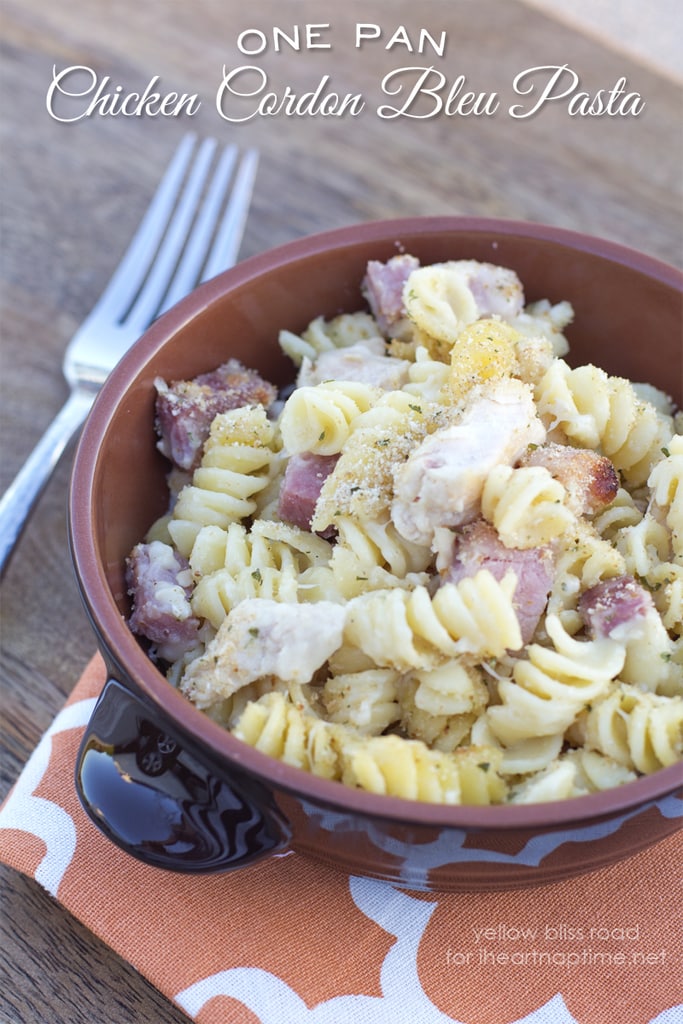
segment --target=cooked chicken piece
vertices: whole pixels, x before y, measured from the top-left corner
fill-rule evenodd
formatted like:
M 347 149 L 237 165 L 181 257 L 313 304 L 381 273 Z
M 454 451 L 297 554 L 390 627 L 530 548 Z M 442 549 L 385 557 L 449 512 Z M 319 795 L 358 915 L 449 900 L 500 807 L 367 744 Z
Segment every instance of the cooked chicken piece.
M 341 644 L 345 617 L 344 607 L 324 600 L 313 604 L 290 604 L 262 598 L 245 599 L 234 607 L 225 619 L 204 653 L 189 665 L 180 683 L 181 690 L 200 708 L 206 708 L 230 696 L 244 685 L 267 676 L 272 676 L 285 681 L 308 683 L 315 672 Z
M 410 363 L 406 360 L 388 356 L 384 340 L 378 337 L 364 340 L 353 345 L 321 353 L 314 362 L 304 357 L 297 381 L 297 385 L 315 385 L 328 380 L 347 380 L 361 382 L 385 390 L 393 390 L 401 388 L 408 378 Z
M 525 452 L 520 461 L 521 466 L 544 466 L 564 487 L 568 494 L 567 504 L 571 511 L 578 515 L 592 515 L 608 506 L 616 497 L 619 486 L 619 479 L 614 467 L 609 459 L 591 450 L 553 443 Z
M 459 422 L 435 432 L 424 440 L 395 473 L 395 495 L 390 514 L 398 530 L 408 540 L 427 545 L 431 544 L 435 529 L 445 526 L 455 526 L 470 521 L 478 515 L 481 495 L 488 473 L 498 464 L 514 464 L 530 444 L 541 444 L 545 438 L 545 429 L 536 412 L 530 387 L 515 379 L 505 379 L 474 393 Z

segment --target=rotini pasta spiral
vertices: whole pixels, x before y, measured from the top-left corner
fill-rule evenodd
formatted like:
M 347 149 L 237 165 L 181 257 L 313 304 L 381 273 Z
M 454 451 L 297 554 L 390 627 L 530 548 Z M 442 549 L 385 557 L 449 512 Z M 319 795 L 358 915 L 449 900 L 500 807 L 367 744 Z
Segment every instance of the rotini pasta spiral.
M 441 586 L 432 599 L 425 587 L 419 586 L 410 591 L 399 589 L 377 591 L 362 595 L 349 602 L 345 630 L 345 641 L 356 645 L 380 665 L 398 668 L 425 668 L 462 653 L 476 653 L 481 657 L 498 656 L 508 649 L 519 649 L 522 645 L 520 628 L 512 602 L 517 578 L 510 572 L 499 583 L 488 570 L 481 570 L 475 576 Z
M 648 512 L 635 525 L 623 528 L 615 535 L 615 548 L 622 556 L 626 571 L 637 578 L 647 579 L 652 568 L 669 561 L 670 545 L 670 535 L 667 527 Z
M 408 372 L 408 379 L 401 390 L 415 398 L 425 402 L 437 402 L 441 400 L 444 394 L 444 389 L 448 386 L 451 376 L 449 366 L 442 361 L 431 358 L 428 349 L 424 346 L 417 346 L 414 355 L 414 360 L 410 365 Z
M 220 569 L 200 579 L 194 589 L 191 600 L 191 606 L 194 614 L 207 620 L 216 631 L 231 610 L 241 602 L 249 598 L 264 598 L 284 602 L 297 602 L 299 598 L 300 579 L 298 571 L 291 563 L 279 568 L 268 566 L 253 569 L 247 568 L 232 572 L 227 569 Z
M 371 792 L 438 803 L 485 805 L 502 801 L 506 787 L 498 772 L 499 751 L 483 748 L 470 748 L 449 754 L 431 750 L 419 740 L 406 740 L 394 735 L 361 737 L 355 730 L 324 721 L 301 709 L 280 692 L 274 690 L 247 704 L 232 730 L 233 734 L 255 748 L 277 759 L 328 779 L 339 779 L 348 785 Z
M 252 515 L 253 520 L 279 521 L 279 498 L 288 461 L 288 454 L 281 449 L 275 452 L 270 467 L 268 480 L 263 488 L 254 494 L 252 498 L 256 506 Z
M 634 769 L 641 773 L 648 774 L 675 763 L 683 757 L 683 697 L 666 697 L 644 692 L 634 686 L 622 684 L 612 688 L 601 700 L 592 705 L 586 716 L 585 727 L 586 744 L 630 769 Z
M 219 570 L 226 570 L 233 575 L 245 568 L 253 568 L 275 567 L 275 554 L 271 549 L 267 542 L 259 542 L 261 538 L 253 538 L 249 530 L 241 523 L 237 522 L 228 525 L 226 529 L 218 526 L 209 525 L 201 528 L 196 537 L 189 559 L 194 579 L 198 581 Z M 297 567 L 293 555 L 288 549 L 283 558 L 287 559 L 292 568 Z M 279 557 L 277 568 L 283 568 L 283 559 Z
M 389 734 L 383 736 L 371 737 L 361 742 L 347 741 L 342 748 L 342 779 L 346 784 L 376 793 L 435 803 L 476 805 L 486 805 L 499 802 L 504 798 L 506 787 L 498 771 L 499 751 L 473 747 L 449 753 L 430 749 L 419 740 L 408 740 Z
M 339 348 L 349 347 L 363 340 L 379 336 L 381 332 L 377 323 L 370 314 L 363 312 L 348 314 L 342 314 L 328 321 L 321 316 L 312 320 L 300 336 L 288 330 L 282 330 L 279 335 L 279 343 L 282 350 L 292 361 L 295 365 L 300 366 L 305 357 L 313 362 L 321 353 Z
M 322 688 L 320 698 L 329 721 L 352 727 L 363 735 L 379 735 L 400 718 L 400 708 L 397 697 L 397 684 L 400 674 L 394 670 L 373 668 L 334 676 L 327 679 Z
M 510 793 L 509 802 L 515 804 L 541 803 L 556 800 L 564 800 L 576 794 L 575 789 L 576 770 L 574 765 L 569 761 L 557 759 L 540 771 L 523 780 L 511 789 Z
M 576 770 L 574 785 L 575 795 L 606 790 L 622 785 L 637 778 L 637 773 L 610 757 L 598 751 L 581 747 L 570 750 L 563 754 L 561 759 L 570 762 Z
M 335 727 L 306 711 L 302 711 L 281 692 L 273 692 L 247 704 L 232 731 L 234 735 L 258 750 L 284 762 L 325 778 L 338 779 L 340 775 L 338 747 L 335 741 Z
M 466 664 L 463 660 L 458 659 L 450 661 L 431 669 L 417 671 L 408 676 L 417 683 L 413 699 L 416 707 L 433 715 L 458 715 L 482 710 L 488 702 L 489 695 L 480 670 Z
M 599 535 L 591 523 L 578 519 L 572 528 L 557 541 L 558 549 L 556 556 L 555 575 L 547 606 L 547 616 L 557 617 L 566 631 L 573 635 L 583 626 L 582 619 L 577 610 L 578 600 L 582 592 L 604 579 L 624 574 L 627 570 L 625 561 L 621 553 Z
M 661 449 L 672 432 L 672 418 L 661 413 L 651 404 L 640 399 L 630 381 L 609 375 L 604 371 L 590 364 L 571 369 L 563 359 L 556 359 L 538 385 L 536 395 L 539 413 L 552 429 L 559 427 L 574 444 L 602 451 L 632 487 L 644 484 L 655 463 L 661 456 Z
M 266 676 L 241 688 L 225 699 L 209 706 L 205 712 L 210 718 L 230 730 L 236 725 L 248 704 L 256 701 L 267 694 L 274 692 L 282 693 L 287 699 L 292 697 L 289 686 L 281 680 L 271 676 Z
M 564 743 L 564 732 L 551 733 L 545 736 L 529 736 L 504 745 L 496 734 L 492 731 L 490 720 L 486 714 L 481 714 L 472 725 L 470 739 L 473 744 L 494 747 L 501 750 L 500 772 L 505 777 L 521 777 L 540 773 L 558 758 Z
M 620 529 L 636 525 L 642 520 L 644 512 L 638 505 L 628 490 L 620 487 L 616 496 L 608 507 L 592 518 L 593 525 L 598 534 L 607 541 L 612 542 Z
M 248 531 L 242 523 L 231 523 L 226 530 L 213 526 L 204 527 L 197 536 L 189 560 L 193 575 L 197 582 L 191 600 L 194 613 L 210 622 L 214 629 L 218 629 L 224 618 L 240 601 L 255 597 L 291 602 L 309 600 L 313 582 L 309 570 L 324 568 L 331 559 L 332 545 L 324 539 L 289 524 L 257 520 Z M 317 599 L 324 599 L 324 595 L 316 592 Z
M 338 534 L 330 562 L 330 567 L 338 585 L 340 592 L 347 600 L 366 591 L 396 586 L 407 587 L 427 582 L 425 571 L 434 559 L 429 549 L 406 540 L 400 535 L 388 516 L 373 520 L 360 520 L 346 516 L 335 517 L 335 525 Z
M 328 381 L 321 384 L 296 388 L 285 404 L 280 420 L 280 428 L 285 448 L 291 455 L 308 451 L 323 455 L 331 455 L 339 453 L 350 435 L 352 421 L 370 408 L 380 396 L 380 390 L 360 382 L 344 381 Z
M 640 520 L 617 530 L 614 536 L 614 549 L 622 560 L 624 571 L 639 580 L 650 592 L 664 627 L 676 636 L 683 635 L 683 566 L 669 559 L 672 542 L 670 530 L 651 513 L 647 512 Z
M 400 709 L 400 727 L 408 737 L 420 739 L 433 749 L 444 751 L 453 751 L 464 742 L 476 720 L 488 702 L 489 694 L 481 673 L 475 666 L 466 665 L 463 660 L 452 660 L 430 670 L 422 670 L 404 674 L 398 686 Z
M 404 389 L 382 393 L 373 405 L 352 422 L 352 431 L 357 435 L 377 429 L 386 433 L 395 430 L 402 430 L 407 427 L 414 428 L 419 425 L 426 432 L 430 424 L 424 420 L 434 411 L 429 403 L 423 404 Z
M 486 480 L 482 494 L 482 514 L 495 528 L 504 544 L 509 547 L 524 548 L 541 547 L 567 531 L 574 522 L 574 517 L 565 504 L 566 492 L 561 483 L 553 478 L 545 467 L 533 466 L 514 468 L 502 464 L 493 468 Z
M 510 803 L 534 803 L 575 797 L 625 784 L 637 777 L 635 773 L 612 759 L 596 751 L 583 749 L 569 750 L 550 763 L 541 771 L 533 774 L 522 780 L 511 789 Z
M 562 331 L 574 320 L 574 311 L 571 303 L 565 300 L 552 305 L 548 299 L 542 299 L 527 305 L 522 312 L 510 320 L 511 325 L 524 337 L 546 340 L 551 344 L 552 354 L 556 357 L 562 357 L 569 351 L 569 344 Z
M 505 747 L 531 737 L 560 734 L 570 726 L 582 708 L 604 693 L 624 665 L 624 645 L 607 638 L 591 641 L 578 641 L 565 632 L 557 618 L 549 616 L 546 622 L 546 629 L 554 645 L 552 649 L 533 644 L 527 648 L 527 658 L 518 661 L 514 667 L 512 680 L 502 679 L 497 686 L 500 704 L 489 706 L 484 714 L 493 733 Z
M 188 557 L 198 533 L 204 525 L 215 525 L 225 528 L 228 524 L 250 516 L 257 506 L 252 496 L 268 484 L 271 464 L 274 458 L 275 429 L 262 406 L 240 408 L 215 416 L 200 465 L 193 475 L 192 483 L 181 490 L 168 525 L 168 531 L 180 553 Z
M 574 797 L 611 788 L 633 780 L 637 777 L 635 773 L 612 759 L 594 750 L 579 749 L 568 751 L 560 756 L 539 772 L 533 774 L 522 780 L 513 787 L 510 794 L 510 803 L 535 803 Z
M 671 533 L 671 543 L 675 557 L 683 566 L 683 436 L 674 435 L 667 443 L 663 450 L 666 457 L 654 467 L 648 479 L 648 485 L 652 493 L 652 501 L 664 511 L 666 523 Z
M 289 524 L 265 520 L 257 520 L 248 529 L 241 523 L 232 523 L 225 529 L 214 526 L 203 527 L 198 534 L 192 549 L 189 560 L 193 575 L 197 579 L 221 569 L 226 569 L 233 574 L 246 569 L 253 571 L 258 569 L 271 568 L 281 570 L 288 568 L 300 573 L 315 565 L 326 565 L 332 556 L 332 545 L 323 538 Z
M 683 637 L 683 566 L 669 561 L 651 565 L 644 579 L 645 585 L 650 589 L 656 607 L 666 628 L 677 637 Z
M 433 714 L 416 706 L 414 699 L 418 684 L 416 680 L 404 677 L 399 686 L 401 715 L 398 725 L 402 734 L 412 739 L 418 739 L 427 744 L 429 748 L 446 752 L 451 752 L 466 743 L 477 717 L 477 712 L 472 711 L 451 715 L 441 715 Z
M 453 345 L 463 327 L 475 321 L 480 313 L 465 276 L 457 267 L 447 262 L 418 268 L 412 271 L 404 285 L 403 301 L 407 316 L 424 337 L 424 341 L 431 354 L 446 361 Z

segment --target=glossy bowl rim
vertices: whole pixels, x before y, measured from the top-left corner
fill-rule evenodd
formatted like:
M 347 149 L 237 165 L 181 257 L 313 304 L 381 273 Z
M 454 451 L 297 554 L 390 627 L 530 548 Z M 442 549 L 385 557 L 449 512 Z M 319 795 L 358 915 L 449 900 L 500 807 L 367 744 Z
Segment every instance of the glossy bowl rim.
M 148 658 L 118 611 L 96 552 L 94 531 L 90 529 L 93 507 L 93 483 L 100 459 L 100 439 L 105 436 L 115 409 L 131 383 L 169 338 L 186 329 L 192 320 L 219 297 L 288 262 L 296 262 L 330 250 L 352 247 L 361 242 L 387 243 L 403 235 L 430 235 L 452 232 L 507 235 L 552 242 L 573 251 L 586 252 L 626 266 L 683 293 L 683 271 L 652 256 L 610 240 L 542 223 L 484 217 L 432 216 L 366 221 L 298 238 L 251 257 L 197 288 L 161 317 L 135 343 L 112 372 L 97 397 L 85 425 L 74 458 L 69 495 L 69 540 L 77 582 L 103 652 L 121 669 L 119 682 L 127 686 L 131 682 L 158 711 L 198 744 L 207 747 L 213 760 L 226 760 L 270 787 L 340 812 L 390 820 L 403 825 L 445 827 L 485 832 L 556 827 L 631 811 L 674 792 L 683 782 L 683 764 L 679 763 L 616 788 L 565 800 L 531 804 L 476 806 L 435 804 L 370 793 L 322 778 L 276 760 L 241 741 L 205 715 L 174 689 Z

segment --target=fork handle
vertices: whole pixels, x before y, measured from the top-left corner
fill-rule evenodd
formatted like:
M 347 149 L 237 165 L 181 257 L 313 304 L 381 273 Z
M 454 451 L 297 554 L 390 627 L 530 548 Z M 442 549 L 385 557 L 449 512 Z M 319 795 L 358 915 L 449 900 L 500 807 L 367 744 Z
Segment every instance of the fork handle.
M 7 562 L 36 502 L 58 462 L 68 442 L 85 420 L 95 398 L 95 393 L 76 388 L 44 434 L 9 487 L 0 501 L 0 576 L 4 572 Z

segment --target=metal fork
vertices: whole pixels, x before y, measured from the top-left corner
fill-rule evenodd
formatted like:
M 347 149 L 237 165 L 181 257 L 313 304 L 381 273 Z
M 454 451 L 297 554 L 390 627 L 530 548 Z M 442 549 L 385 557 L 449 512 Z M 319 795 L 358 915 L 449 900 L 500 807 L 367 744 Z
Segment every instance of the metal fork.
M 235 263 L 250 203 L 258 159 L 257 151 L 249 150 L 241 156 L 235 146 L 226 147 L 215 160 L 216 141 L 208 138 L 198 145 L 193 134 L 182 139 L 127 250 L 100 299 L 71 340 L 63 359 L 63 372 L 72 393 L 0 501 L 0 575 L 33 508 L 67 444 L 84 421 L 105 378 L 134 341 L 163 312 L 199 284 Z

